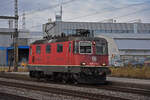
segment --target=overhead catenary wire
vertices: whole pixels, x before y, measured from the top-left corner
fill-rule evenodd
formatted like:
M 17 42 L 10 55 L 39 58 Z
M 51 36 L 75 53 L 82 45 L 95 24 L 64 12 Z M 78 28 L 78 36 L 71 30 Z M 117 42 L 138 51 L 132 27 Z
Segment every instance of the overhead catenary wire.
M 136 14 L 142 12 L 149 11 L 149 8 L 144 8 L 146 9 L 143 9 L 130 13 L 119 16 L 113 17 L 111 19 L 119 18 L 128 16 Z M 36 27 L 40 27 L 42 25 L 34 25 L 36 26 L 32 26 L 32 28 Z M 106 20 L 107 20 L 107 19 L 106 18 Z
M 141 2 L 143 3 L 134 4 L 130 4 L 126 6 L 114 9 L 107 11 L 103 12 L 104 15 L 104 13 L 113 12 L 118 10 L 122 10 L 127 8 L 136 6 L 145 4 L 150 3 L 150 2 Z M 74 20 L 82 18 L 89 17 L 99 14 L 102 14 L 100 13 L 104 10 L 108 8 L 104 8 L 102 9 L 100 10 L 102 11 L 98 11 L 84 15 L 75 17 L 74 18 L 66 19 L 67 20 Z
M 26 15 L 30 15 L 43 11 L 48 9 L 52 9 L 57 7 L 61 5 L 59 3 L 54 5 L 53 5 L 49 7 L 42 8 L 28 12 L 26 12 Z M 78 0 L 69 0 L 67 1 L 63 1 L 62 4 L 63 5 L 76 1 Z M 19 16 L 23 16 L 21 15 L 23 14 L 19 15 Z
M 120 18 L 132 15 L 142 12 L 150 11 L 149 10 L 149 8 L 146 8 L 144 9 L 130 13 L 120 16 L 116 17 L 113 18 Z
M 32 14 L 39 13 L 39 12 L 52 8 L 53 9 L 53 8 L 56 8 L 57 6 L 60 6 L 60 3 L 56 4 L 56 5 L 53 5 L 49 7 L 43 8 L 39 10 L 35 10 L 30 12 L 26 12 L 26 17 L 27 17 L 27 15 L 32 15 Z M 64 5 L 73 2 L 73 1 L 77 1 L 77 0 L 68 0 L 68 1 L 62 1 L 61 4 Z M 34 17 L 34 19 L 37 18 L 39 19 L 40 18 L 41 19 L 42 18 L 43 20 L 48 20 L 46 18 L 44 18 L 37 16 Z M 29 19 L 33 19 L 33 18 L 27 18 L 28 21 Z M 22 15 L 19 16 L 19 17 L 22 17 Z M 41 23 L 41 24 L 43 24 Z M 42 21 L 41 21 L 42 22 Z M 36 25 L 35 25 L 36 26 Z M 32 28 L 32 27 L 31 28 Z
M 49 7 L 48 7 L 40 9 L 41 10 L 37 9 L 39 10 L 35 10 L 30 12 L 26 12 L 26 15 L 31 15 L 45 10 L 52 8 L 52 9 L 58 7 L 56 6 L 60 6 L 60 3 L 57 4 Z M 67 1 L 61 1 L 61 5 L 63 5 L 73 2 L 78 0 L 69 0 Z M 39 27 L 42 25 L 33 25 L 35 26 L 31 26 L 30 28 Z M 48 20 L 44 18 L 37 16 L 39 17 L 36 17 L 37 18 L 42 18 L 44 20 Z M 22 16 L 21 14 L 20 17 Z M 32 19 L 32 18 L 28 18 L 31 19 Z M 34 18 L 35 19 L 35 16 Z M 41 22 L 41 24 L 42 24 L 42 23 Z
M 120 16 L 116 16 L 109 19 L 115 19 L 125 17 L 136 14 L 142 12 L 149 11 L 149 8 L 144 8 L 146 9 L 143 9 L 136 11 L 126 14 Z M 108 19 L 103 19 L 106 20 Z M 97 21 L 100 22 L 102 21 Z M 98 18 L 97 20 L 99 20 Z
M 131 5 L 128 5 L 124 7 L 121 7 L 121 8 L 117 8 L 115 10 L 121 10 L 121 9 L 124 9 L 129 7 L 133 7 L 133 6 L 141 5 L 147 3 L 148 2 L 138 3 L 138 4 L 131 4 Z M 90 12 L 89 14 L 81 16 L 69 20 L 77 19 L 77 18 L 81 18 L 81 17 L 88 17 L 88 16 L 93 16 L 93 14 L 99 14 L 99 12 L 96 12 L 91 14 Z M 56 7 L 56 6 L 59 6 L 59 4 L 47 8 Z M 65 2 L 62 2 L 62 4 L 66 4 L 68 1 Z M 74 0 L 69 0 L 69 2 L 74 1 Z M 41 9 L 41 11 L 46 9 L 45 8 Z M 28 14 L 32 13 L 31 14 L 35 14 L 30 12 Z M 40 12 L 40 11 L 35 11 L 35 12 Z M 103 8 L 103 9 L 106 9 L 106 8 Z M 32 19 L 30 18 L 30 19 Z M 109 11 L 108 11 L 109 12 Z M 104 12 L 105 13 L 105 12 Z M 27 15 L 27 14 L 26 14 Z

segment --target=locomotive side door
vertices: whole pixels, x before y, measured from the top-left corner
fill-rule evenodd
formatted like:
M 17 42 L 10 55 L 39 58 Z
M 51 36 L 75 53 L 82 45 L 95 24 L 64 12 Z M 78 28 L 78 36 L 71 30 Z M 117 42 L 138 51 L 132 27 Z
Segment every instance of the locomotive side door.
M 73 64 L 71 62 L 72 57 L 71 59 L 72 47 L 71 42 L 69 42 L 69 46 L 67 47 L 69 47 L 67 51 L 69 52 L 67 53 L 68 55 L 67 54 L 68 58 L 67 56 L 68 61 L 68 65 L 69 65 Z
M 33 46 L 30 46 L 29 53 L 29 63 L 32 64 L 34 63 L 34 50 Z

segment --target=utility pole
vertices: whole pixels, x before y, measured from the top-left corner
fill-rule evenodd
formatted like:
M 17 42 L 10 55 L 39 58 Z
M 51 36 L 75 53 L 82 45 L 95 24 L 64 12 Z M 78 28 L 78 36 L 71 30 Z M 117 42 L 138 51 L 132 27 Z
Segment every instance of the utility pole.
M 22 29 L 26 29 L 26 16 L 25 12 L 23 12 L 22 23 Z
M 15 32 L 13 36 L 14 48 L 14 70 L 15 72 L 18 71 L 18 17 L 19 19 L 18 14 L 18 0 L 14 0 L 14 7 L 15 21 Z

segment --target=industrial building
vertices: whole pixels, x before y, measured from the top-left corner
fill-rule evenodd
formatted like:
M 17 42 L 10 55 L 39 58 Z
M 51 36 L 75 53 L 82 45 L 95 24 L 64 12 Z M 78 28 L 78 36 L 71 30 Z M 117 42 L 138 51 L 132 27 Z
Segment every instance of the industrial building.
M 120 60 L 124 62 L 122 63 L 126 63 L 132 60 L 140 61 L 150 57 L 150 23 L 110 23 L 92 22 L 66 22 L 59 20 L 54 21 L 56 22 L 49 22 L 43 25 L 43 30 L 45 37 L 46 35 L 55 36 L 60 35 L 63 33 L 67 34 L 65 35 L 72 34 L 77 34 L 81 31 L 86 31 L 90 33 L 90 37 L 91 36 L 103 37 L 107 39 L 109 47 L 109 59 L 110 65 L 113 65 L 116 60 Z
M 1 56 L 0 61 L 0 66 L 4 66 L 13 65 L 12 61 L 13 59 L 14 52 L 12 51 L 14 50 L 13 43 L 13 39 L 12 34 L 14 33 L 14 29 L 8 28 L 0 28 L 0 58 Z M 18 43 L 18 49 L 19 59 L 19 63 L 21 63 L 23 61 L 28 61 L 29 48 L 29 44 L 34 41 L 43 37 L 42 34 L 42 32 L 31 32 L 27 30 L 19 30 Z

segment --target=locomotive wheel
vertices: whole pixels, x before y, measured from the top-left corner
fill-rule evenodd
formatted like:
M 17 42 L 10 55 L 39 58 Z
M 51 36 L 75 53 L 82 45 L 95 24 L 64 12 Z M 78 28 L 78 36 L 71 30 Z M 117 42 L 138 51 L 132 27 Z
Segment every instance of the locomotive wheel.
M 62 79 L 62 83 L 64 83 L 64 84 L 68 82 L 64 79 Z
M 74 83 L 73 84 L 77 85 L 78 83 L 78 81 L 76 80 L 72 82 Z
M 73 84 L 76 84 L 74 85 L 78 84 L 78 75 L 77 74 L 73 74 L 72 76 L 72 80 Z
M 62 83 L 68 83 L 68 73 L 62 73 Z

